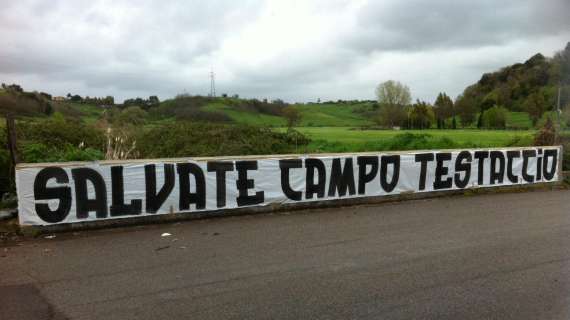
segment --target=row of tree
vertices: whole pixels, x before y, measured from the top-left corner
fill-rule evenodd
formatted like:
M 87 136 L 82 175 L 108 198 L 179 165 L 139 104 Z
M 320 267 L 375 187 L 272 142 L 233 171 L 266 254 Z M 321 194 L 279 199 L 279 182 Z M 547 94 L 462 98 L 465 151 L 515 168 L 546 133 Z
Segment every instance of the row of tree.
M 112 96 L 100 97 L 88 97 L 90 96 L 83 97 L 77 94 L 73 94 L 69 93 L 66 96 L 68 101 L 85 104 L 91 104 L 101 106 L 112 106 L 116 103 L 114 103 L 114 97 Z
M 433 106 L 421 101 L 412 104 L 410 91 L 408 87 L 396 81 L 388 81 L 380 84 L 376 89 L 379 106 L 378 123 L 385 127 L 429 128 L 433 125 L 440 129 L 463 127 L 471 126 L 476 122 L 477 127 L 506 127 L 506 116 L 509 111 L 522 111 L 528 113 L 534 127 L 546 112 L 554 110 L 559 100 L 562 107 L 570 105 L 570 42 L 565 49 L 559 52 L 552 58 L 547 58 L 540 54 L 535 55 L 525 62 L 510 66 L 493 73 L 484 74 L 479 82 L 466 88 L 464 92 L 454 102 L 446 93 L 440 93 Z
M 472 125 L 477 117 L 478 111 L 475 105 L 460 96 L 455 102 L 445 93 L 439 93 L 433 106 L 426 102 L 418 100 L 412 104 L 411 101 L 411 95 L 409 87 L 397 81 L 389 80 L 379 85 L 376 89 L 376 93 L 378 100 L 378 115 L 377 120 L 378 124 L 384 127 L 389 128 L 399 127 L 413 129 L 428 129 L 435 126 L 439 129 L 455 129 L 459 127 L 467 127 Z M 508 110 L 503 107 L 496 106 L 479 117 L 478 127 L 495 128 L 505 128 Z
M 546 111 L 554 110 L 559 102 L 562 108 L 570 104 L 570 43 L 563 49 L 550 58 L 545 57 L 541 54 L 536 54 L 525 62 L 506 67 L 496 72 L 484 74 L 477 83 L 466 88 L 462 95 L 457 99 L 458 110 L 468 105 L 475 105 L 476 112 L 481 115 L 478 124 L 480 124 L 482 115 L 493 106 L 501 106 L 510 111 L 527 111 L 534 127 Z
M 136 106 L 141 108 L 145 110 L 148 110 L 154 107 L 158 107 L 160 105 L 160 101 L 158 97 L 156 96 L 149 96 L 148 99 L 144 99 L 139 97 L 132 99 L 127 99 L 123 101 L 122 107 L 125 108 Z

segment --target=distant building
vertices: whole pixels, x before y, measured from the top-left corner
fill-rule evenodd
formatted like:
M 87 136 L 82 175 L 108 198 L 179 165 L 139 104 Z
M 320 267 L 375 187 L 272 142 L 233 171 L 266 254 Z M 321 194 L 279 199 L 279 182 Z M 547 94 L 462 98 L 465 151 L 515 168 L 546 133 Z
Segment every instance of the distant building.
M 61 96 L 54 96 L 53 98 L 52 96 L 52 101 L 59 101 L 57 102 L 65 101 L 66 99 L 65 97 Z

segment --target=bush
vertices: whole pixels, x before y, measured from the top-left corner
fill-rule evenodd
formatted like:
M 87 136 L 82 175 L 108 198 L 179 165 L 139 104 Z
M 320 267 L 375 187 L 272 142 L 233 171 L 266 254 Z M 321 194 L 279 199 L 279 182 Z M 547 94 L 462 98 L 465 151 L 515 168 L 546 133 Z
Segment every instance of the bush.
M 17 130 L 18 139 L 20 144 L 35 143 L 39 143 L 51 148 L 60 149 L 64 149 L 69 145 L 76 146 L 83 145 L 87 147 L 102 151 L 105 147 L 105 137 L 103 131 L 93 126 L 84 124 L 77 121 L 68 121 L 60 113 L 56 113 L 47 120 L 40 120 L 25 122 L 18 122 L 17 126 Z
M 379 109 L 379 116 L 376 120 L 378 124 L 386 128 L 391 128 L 399 126 L 404 126 L 407 119 L 407 115 L 406 111 L 404 107 L 399 105 L 381 105 Z
M 175 111 L 175 117 L 179 120 L 203 121 L 208 122 L 230 122 L 231 118 L 225 114 L 221 112 L 213 111 L 204 111 L 197 109 L 180 109 Z
M 234 126 L 206 123 L 178 122 L 172 125 L 158 127 L 146 132 L 140 133 L 137 139 L 138 150 L 143 158 L 179 157 L 200 156 L 239 155 L 250 155 L 294 153 L 298 148 L 308 145 L 309 139 L 297 131 L 292 130 L 288 133 L 278 133 L 266 128 L 246 126 Z M 157 145 L 156 141 L 162 142 Z
M 178 120 L 204 121 L 211 122 L 227 122 L 231 121 L 231 118 L 222 112 L 210 111 L 205 111 L 200 109 L 211 103 L 217 101 L 216 98 L 199 96 L 179 95 L 174 99 L 163 102 L 158 108 L 154 108 L 150 110 L 150 114 L 155 118 L 174 117 Z
M 534 138 L 534 145 L 539 146 L 551 146 L 556 144 L 556 131 L 552 121 L 549 117 L 546 121 L 546 122 L 542 128 L 538 131 Z
M 270 115 L 281 116 L 283 109 L 289 105 L 279 99 L 269 102 L 266 100 L 261 101 L 256 99 L 251 99 L 249 100 L 228 100 L 229 104 L 237 109 L 245 111 L 266 114 Z
M 49 147 L 41 143 L 30 143 L 22 146 L 21 151 L 22 160 L 27 163 L 50 162 L 82 161 L 91 161 L 104 159 L 104 155 L 102 151 L 91 148 L 82 148 L 68 145 L 62 148 Z
M 402 133 L 404 134 L 399 134 L 393 137 L 388 145 L 385 150 L 411 150 L 434 149 L 450 149 L 459 147 L 457 143 L 456 143 L 448 137 L 441 137 L 437 139 L 433 139 L 433 136 L 429 134 L 424 134 Z
M 129 106 L 121 111 L 119 115 L 118 115 L 116 119 L 119 124 L 123 124 L 142 125 L 146 122 L 147 112 L 139 107 L 137 106 Z
M 508 110 L 503 107 L 497 105 L 484 112 L 483 117 L 483 124 L 485 128 L 492 129 L 506 129 L 506 122 Z

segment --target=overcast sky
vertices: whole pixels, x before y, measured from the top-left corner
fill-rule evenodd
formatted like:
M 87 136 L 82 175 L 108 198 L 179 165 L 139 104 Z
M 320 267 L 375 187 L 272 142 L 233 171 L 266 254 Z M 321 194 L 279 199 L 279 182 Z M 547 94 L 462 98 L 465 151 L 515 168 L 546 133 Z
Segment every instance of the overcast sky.
M 406 0 L 324 0 L 307 1 L 280 0 L 126 1 L 0 0 L 0 82 L 21 84 L 26 90 L 46 91 L 56 95 L 71 93 L 94 96 L 114 95 L 118 102 L 130 97 L 156 95 L 163 99 L 185 92 L 192 94 L 209 94 L 209 71 L 214 68 L 217 93 L 238 94 L 243 97 L 281 98 L 291 102 L 337 99 L 373 99 L 375 85 L 392 78 L 410 86 L 414 98 L 433 101 L 440 90 L 456 97 L 468 85 L 477 81 L 483 73 L 517 62 L 521 62 L 538 52 L 550 56 L 570 41 L 570 0 Z

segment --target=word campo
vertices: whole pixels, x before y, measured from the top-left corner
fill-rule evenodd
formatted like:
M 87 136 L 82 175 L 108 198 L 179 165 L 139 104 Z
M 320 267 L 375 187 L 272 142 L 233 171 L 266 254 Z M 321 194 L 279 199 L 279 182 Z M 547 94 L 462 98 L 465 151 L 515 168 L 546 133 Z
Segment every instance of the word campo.
M 280 159 L 195 161 L 189 160 L 173 163 L 143 163 L 137 162 L 120 164 L 88 163 L 83 166 L 50 165 L 40 166 L 20 166 L 17 171 L 18 193 L 21 223 L 38 225 L 86 221 L 153 214 L 215 210 L 281 203 L 289 203 L 394 194 L 405 192 L 421 192 L 557 181 L 560 149 L 556 147 L 499 150 L 472 150 L 366 155 L 344 155 L 321 157 L 305 157 Z

